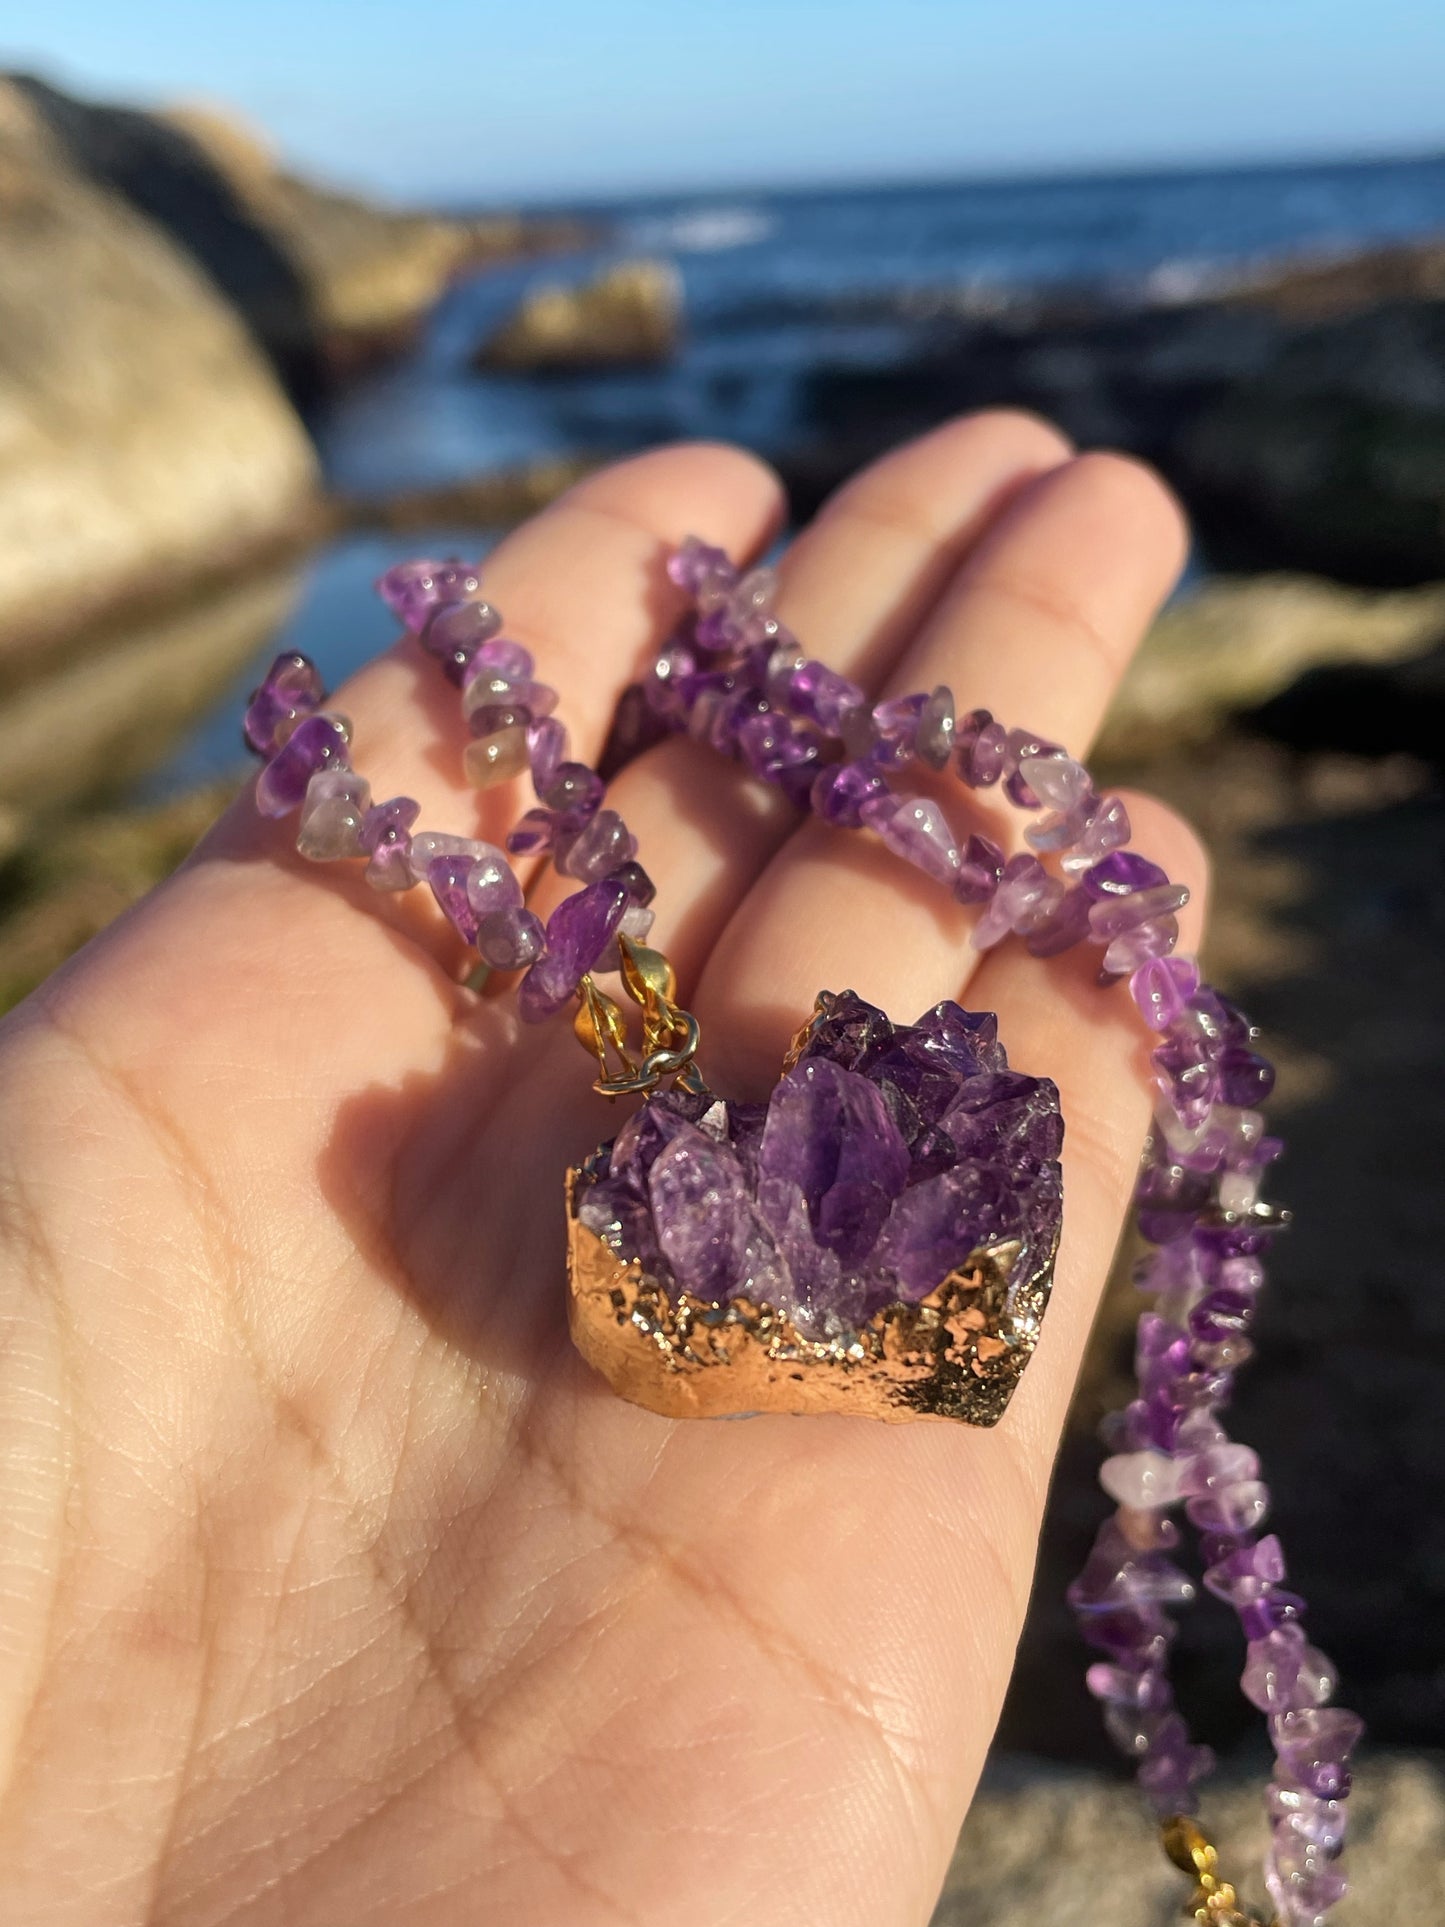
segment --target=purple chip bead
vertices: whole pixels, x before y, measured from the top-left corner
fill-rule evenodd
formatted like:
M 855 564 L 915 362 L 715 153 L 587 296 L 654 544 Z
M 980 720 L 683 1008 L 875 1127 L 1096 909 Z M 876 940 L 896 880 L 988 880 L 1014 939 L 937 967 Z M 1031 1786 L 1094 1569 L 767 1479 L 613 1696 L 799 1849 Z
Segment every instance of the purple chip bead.
M 507 847 L 510 852 L 521 855 L 538 855 L 551 849 L 556 839 L 558 820 L 554 812 L 545 808 L 535 808 L 526 812 L 507 837 Z
M 407 861 L 411 846 L 411 832 L 420 814 L 420 805 L 409 797 L 397 797 L 372 806 L 363 818 L 359 833 L 360 846 L 370 857 L 366 872 L 367 881 L 380 890 L 405 890 L 413 881 Z
M 302 717 L 316 711 L 325 700 L 325 690 L 314 664 L 300 652 L 285 652 L 274 659 L 261 684 L 252 692 L 244 718 L 243 731 L 246 744 L 256 754 L 269 757 L 277 750 L 282 729 L 293 725 Z
M 1086 871 L 1082 878 L 1083 887 L 1095 899 L 1115 898 L 1150 889 L 1168 883 L 1167 873 L 1156 864 L 1135 852 L 1117 849 Z
M 687 594 L 696 597 L 704 588 L 719 582 L 730 584 L 736 578 L 736 571 L 723 549 L 706 544 L 696 537 L 689 535 L 668 558 L 666 569 L 669 579 Z
M 429 654 L 444 662 L 461 666 L 474 661 L 482 646 L 500 630 L 501 615 L 485 600 L 437 604 L 433 607 L 424 624 L 419 637 L 422 648 Z
M 433 609 L 439 604 L 466 602 L 478 596 L 481 588 L 479 568 L 456 560 L 420 559 L 399 564 L 385 572 L 376 583 L 378 593 L 405 627 L 413 633 L 420 633 Z
M 473 943 L 476 937 L 479 918 L 469 898 L 467 884 L 474 860 L 464 853 L 446 853 L 434 857 L 427 865 L 427 880 L 438 903 L 457 932 L 467 944 Z
M 556 907 L 546 927 L 547 953 L 531 966 L 518 991 L 520 1013 L 525 1021 L 538 1022 L 556 1013 L 574 993 L 583 975 L 594 967 L 618 929 L 629 901 L 626 886 L 612 878 L 585 886 Z
M 823 821 L 838 827 L 857 828 L 863 823 L 862 806 L 888 794 L 886 779 L 863 762 L 846 761 L 826 768 L 813 778 L 809 795 L 810 807 Z
M 542 798 L 543 804 L 560 816 L 572 818 L 577 828 L 601 807 L 606 788 L 599 776 L 588 766 L 579 762 L 564 762 L 558 765 L 551 783 Z
M 1330 1800 L 1342 1797 L 1348 1790 L 1351 1778 L 1345 1764 L 1363 1735 L 1364 1725 L 1357 1715 L 1342 1708 L 1310 1707 L 1285 1712 L 1271 1722 L 1271 1732 L 1280 1766 L 1292 1782 L 1316 1798 Z
M 656 885 L 641 864 L 632 859 L 619 865 L 611 874 L 613 879 L 625 887 L 633 903 L 644 908 L 651 905 L 656 895 Z
M 1241 1047 L 1233 1046 L 1222 1051 L 1219 1060 L 1223 1099 L 1227 1104 L 1250 1110 L 1265 1101 L 1273 1090 L 1276 1072 L 1267 1059 Z
M 491 914 L 520 908 L 523 903 L 523 891 L 520 882 L 501 851 L 490 845 L 484 845 L 471 856 L 465 875 L 465 891 L 469 905 L 476 918 L 480 920 Z
M 1171 914 L 1152 917 L 1121 933 L 1108 944 L 1101 961 L 1101 976 L 1106 981 L 1131 975 L 1143 962 L 1170 955 L 1178 942 L 1179 930 L 1177 919 Z
M 258 777 L 255 794 L 258 811 L 268 817 L 281 817 L 300 807 L 312 776 L 320 770 L 349 767 L 347 732 L 339 719 L 324 712 L 305 717 Z
M 568 735 L 565 728 L 553 715 L 534 720 L 528 729 L 527 740 L 534 790 L 540 799 L 555 781 L 566 752 Z
M 1093 899 L 1090 913 L 1090 932 L 1095 942 L 1108 943 L 1150 921 L 1170 915 L 1189 901 L 1188 886 L 1166 882 L 1123 895 Z M 1088 890 L 1088 876 L 1084 880 L 1084 889 Z
M 963 851 L 960 867 L 953 886 L 955 898 L 967 904 L 985 903 L 993 896 L 1003 874 L 1006 860 L 1003 850 L 989 838 L 975 833 L 970 835 Z
M 545 948 L 545 933 L 540 918 L 524 905 L 491 911 L 481 917 L 475 937 L 476 946 L 484 962 L 493 969 L 511 971 L 530 967 L 542 958 Z
M 958 719 L 955 726 L 956 766 L 962 780 L 970 787 L 987 787 L 998 781 L 1003 772 L 1007 743 L 1007 733 L 987 709 L 974 709 Z
M 930 798 L 918 796 L 895 797 L 891 794 L 870 800 L 860 809 L 864 823 L 877 833 L 888 849 L 935 879 L 952 887 L 962 861 L 955 836 L 940 806 Z
M 1027 730 L 1013 729 L 1007 732 L 1004 768 L 1005 772 L 1004 789 L 1010 801 L 1018 807 L 1031 810 L 1041 807 L 1042 799 L 1031 787 L 1021 769 L 1023 762 L 1036 758 L 1061 757 L 1065 754 L 1059 746 Z
M 793 714 L 815 723 L 830 734 L 837 733 L 845 716 L 863 707 L 866 699 L 859 685 L 820 662 L 808 660 L 793 672 L 789 680 L 787 702 Z
M 1093 867 L 1109 854 L 1127 844 L 1132 834 L 1132 829 L 1125 805 L 1118 796 L 1104 798 L 1089 816 L 1085 827 L 1076 845 L 1067 851 L 1062 858 L 1062 866 L 1066 873 L 1073 875 Z
M 1198 968 L 1192 958 L 1176 957 L 1147 959 L 1130 978 L 1130 992 L 1150 1029 L 1162 1031 L 1177 1023 L 1200 984 Z
M 1248 1645 L 1246 1666 L 1240 1682 L 1245 1696 L 1259 1709 L 1271 1715 L 1308 1710 L 1320 1706 L 1331 1698 L 1336 1684 L 1335 1671 L 1326 1657 L 1307 1642 L 1299 1626 L 1290 1623 Z
M 1026 935 L 1026 947 L 1032 955 L 1042 958 L 1055 956 L 1079 943 L 1088 935 L 1090 899 L 1082 889 L 1075 887 L 1066 891 L 1047 913 L 1041 922 Z
M 558 866 L 560 872 L 590 883 L 609 877 L 635 856 L 638 844 L 618 812 L 605 808 L 598 811 L 572 841 Z

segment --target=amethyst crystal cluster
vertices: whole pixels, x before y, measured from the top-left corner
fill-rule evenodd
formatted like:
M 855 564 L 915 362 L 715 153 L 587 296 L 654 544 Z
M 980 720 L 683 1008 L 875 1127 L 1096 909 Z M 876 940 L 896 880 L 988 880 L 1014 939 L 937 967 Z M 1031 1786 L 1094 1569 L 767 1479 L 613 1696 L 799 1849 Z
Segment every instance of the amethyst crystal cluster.
M 585 1170 L 577 1203 L 581 1223 L 667 1288 L 716 1304 L 740 1296 L 772 1306 L 812 1335 L 835 1338 L 890 1302 L 922 1300 L 978 1248 L 1019 1240 L 1010 1284 L 1028 1284 L 1050 1265 L 1060 1227 L 1062 1119 L 1055 1085 L 1009 1069 L 994 1018 L 942 1002 L 912 1026 L 898 1026 L 852 992 L 823 995 L 799 1055 L 765 1104 L 738 1103 L 678 1090 L 654 1096 Z

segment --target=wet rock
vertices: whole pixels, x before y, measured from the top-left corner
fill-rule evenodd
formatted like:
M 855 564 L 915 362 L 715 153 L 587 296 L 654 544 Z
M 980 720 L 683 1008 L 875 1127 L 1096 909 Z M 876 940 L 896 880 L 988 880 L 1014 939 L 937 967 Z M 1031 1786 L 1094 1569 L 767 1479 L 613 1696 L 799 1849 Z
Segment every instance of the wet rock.
M 122 793 L 166 757 L 198 716 L 217 704 L 290 616 L 299 590 L 299 567 L 280 561 L 196 588 L 168 604 L 99 622 L 69 646 L 51 652 L 42 675 L 33 675 L 0 694 L 0 807 L 36 816 Z M 235 762 L 243 764 L 238 711 Z
M 317 462 L 303 429 L 247 329 L 209 279 L 158 227 L 78 168 L 22 90 L 0 80 L 0 420 L 0 663 L 12 672 L 19 659 L 84 626 L 121 599 L 147 597 L 190 576 L 238 561 L 305 521 L 317 487 Z
M 1080 441 L 1126 447 L 1156 462 L 1184 496 L 1215 566 L 1297 568 L 1364 583 L 1408 583 L 1445 577 L 1445 248 L 1391 249 L 1345 263 L 1284 269 L 1208 299 L 1118 308 L 1085 303 L 937 322 L 916 356 L 895 366 L 820 369 L 805 386 L 805 416 L 812 430 L 782 461 L 798 509 L 806 511 L 861 460 L 960 409 L 1003 404 L 1027 407 L 1051 416 Z
M 306 407 L 339 374 L 406 346 L 451 280 L 464 267 L 501 256 L 577 243 L 578 224 L 508 218 L 470 221 L 388 208 L 303 181 L 280 168 L 263 140 L 239 120 L 210 108 L 177 108 L 160 114 L 77 99 L 33 77 L 14 77 L 10 83 L 77 172 L 126 202 L 197 262 L 245 320 L 295 401 Z
M 519 372 L 557 372 L 595 368 L 656 365 L 672 358 L 680 338 L 683 310 L 681 277 L 670 262 L 641 259 L 618 263 L 590 281 L 575 285 L 548 283 L 534 288 L 500 329 L 476 353 L 479 367 Z
M 1348 748 L 1355 741 L 1360 678 L 1378 680 L 1389 723 L 1375 749 L 1414 747 L 1400 738 L 1409 721 L 1398 693 L 1419 681 L 1418 663 L 1445 641 L 1445 584 L 1391 592 L 1360 591 L 1307 575 L 1213 579 L 1175 601 L 1157 621 L 1112 703 L 1096 755 L 1107 761 L 1143 758 L 1214 737 L 1229 718 L 1281 698 L 1309 675 L 1317 711 L 1338 688 L 1338 716 L 1333 732 L 1320 715 L 1312 738 L 1300 746 Z

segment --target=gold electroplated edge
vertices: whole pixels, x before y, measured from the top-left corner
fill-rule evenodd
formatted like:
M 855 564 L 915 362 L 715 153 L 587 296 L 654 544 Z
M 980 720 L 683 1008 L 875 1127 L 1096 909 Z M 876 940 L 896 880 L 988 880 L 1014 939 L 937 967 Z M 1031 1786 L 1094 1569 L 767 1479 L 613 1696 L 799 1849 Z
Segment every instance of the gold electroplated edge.
M 737 1298 L 720 1307 L 682 1293 L 675 1298 L 636 1261 L 626 1262 L 578 1218 L 578 1196 L 595 1168 L 592 1159 L 567 1174 L 569 1324 L 574 1345 L 622 1398 L 668 1417 L 732 1416 L 761 1412 L 804 1414 L 850 1412 L 896 1422 L 936 1417 L 986 1427 L 999 1421 L 1036 1346 L 1051 1287 L 1056 1242 L 1025 1282 L 1009 1287 L 1019 1248 L 1016 1240 L 978 1249 L 920 1303 L 894 1303 L 875 1313 L 859 1331 L 826 1341 L 807 1334 L 770 1306 Z

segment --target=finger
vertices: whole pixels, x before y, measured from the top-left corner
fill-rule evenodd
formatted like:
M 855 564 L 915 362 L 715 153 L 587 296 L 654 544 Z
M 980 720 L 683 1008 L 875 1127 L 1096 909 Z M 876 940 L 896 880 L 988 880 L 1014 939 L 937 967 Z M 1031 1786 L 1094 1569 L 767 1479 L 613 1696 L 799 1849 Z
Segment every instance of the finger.
M 1124 667 L 1174 580 L 1182 554 L 1181 526 L 1170 496 L 1144 470 L 1116 458 L 1082 457 L 1040 479 L 1007 509 L 951 583 L 919 638 L 898 666 L 894 691 L 948 682 L 963 709 L 985 692 L 1017 706 L 998 711 L 1005 723 L 1036 727 L 1082 749 Z M 851 987 L 875 1002 L 922 1010 L 966 981 L 973 954 L 966 945 L 975 914 L 954 902 L 940 883 L 910 868 L 872 838 L 809 822 L 780 850 L 722 937 L 699 992 L 699 1017 L 724 1012 L 731 1073 L 748 1085 L 763 1077 L 818 989 Z M 977 800 L 949 777 L 943 805 L 957 836 L 982 825 Z
M 1082 755 L 1088 748 L 1137 645 L 1178 578 L 1187 554 L 1188 528 L 1175 497 L 1152 469 L 1128 457 L 1093 451 L 1044 476 L 1014 501 L 951 581 L 913 647 L 899 664 L 889 694 L 950 684 L 962 708 L 987 707 L 1008 726 L 1025 727 Z
M 789 549 L 780 564 L 779 619 L 796 626 L 808 645 L 826 635 L 830 664 L 873 687 L 962 559 L 1021 488 L 1068 457 L 1068 446 L 1056 432 L 1028 415 L 997 412 L 957 420 L 879 459 L 845 487 Z M 609 799 L 640 838 L 640 859 L 658 886 L 656 941 L 666 949 L 687 986 L 745 890 L 799 821 L 777 793 L 701 745 L 690 742 L 663 744 L 620 774 Z M 535 903 L 543 915 L 574 886 L 550 874 L 539 880 Z
M 958 418 L 878 459 L 843 487 L 792 545 L 780 564 L 778 614 L 807 650 L 875 692 L 962 562 L 1023 490 L 1068 460 L 1071 446 L 1056 428 L 1024 412 L 997 409 Z
M 664 573 L 667 554 L 694 525 L 706 525 L 743 558 L 751 558 L 772 537 L 784 511 L 780 484 L 767 466 L 739 449 L 701 443 L 659 450 L 611 466 L 581 481 L 549 508 L 508 535 L 486 561 L 484 591 L 503 616 L 504 632 L 534 653 L 539 678 L 557 688 L 573 756 L 593 762 L 600 749 L 621 691 L 680 614 L 685 600 Z M 468 735 L 456 691 L 409 635 L 336 691 L 333 704 L 354 722 L 353 754 L 378 797 L 405 793 L 423 804 L 422 826 L 474 835 L 481 809 L 495 833 L 515 819 L 522 786 L 506 785 L 480 795 L 463 775 L 461 756 Z
M 151 1065 L 218 1065 L 213 1082 L 265 1073 L 319 1116 L 353 1081 L 358 1062 L 383 1078 L 436 1056 L 463 1004 L 446 970 L 450 940 L 428 892 L 412 890 L 400 905 L 366 888 L 354 863 L 312 867 L 294 856 L 294 824 L 260 819 L 246 793 L 205 841 L 193 861 L 89 950 L 49 991 L 52 1008 L 64 1001 L 67 1023 L 125 1037 L 128 1058 Z M 596 754 L 619 688 L 671 618 L 664 553 L 694 525 L 707 524 L 744 556 L 766 542 L 781 512 L 781 489 L 765 467 L 740 451 L 704 446 L 668 449 L 600 472 L 501 544 L 487 571 L 487 584 L 508 617 L 510 632 L 535 650 L 541 672 L 566 689 L 569 722 L 581 754 Z M 336 703 L 353 718 L 355 760 L 378 798 L 407 793 L 423 803 L 422 826 L 475 834 L 478 812 L 459 772 L 461 730 L 455 692 L 408 639 L 339 689 Z M 183 1018 L 187 1053 L 170 1048 Z
M 595 761 L 621 689 L 675 619 L 683 600 L 664 574 L 666 555 L 694 523 L 708 522 L 745 557 L 768 541 L 783 511 L 780 486 L 767 467 L 738 449 L 688 444 L 619 463 L 586 479 L 546 511 L 508 536 L 487 563 L 484 586 L 505 619 L 506 632 L 535 653 L 539 676 L 559 689 L 574 756 Z M 461 759 L 467 733 L 456 691 L 412 637 L 406 637 L 335 692 L 332 705 L 353 721 L 352 757 L 376 799 L 405 794 L 421 804 L 420 828 L 501 839 L 525 806 L 520 783 L 479 794 L 465 780 Z M 395 959 L 398 934 L 454 976 L 462 964 L 463 948 L 424 889 L 381 898 L 364 885 L 357 864 L 327 865 L 325 881 L 291 849 L 296 823 L 259 819 L 246 792 L 196 853 L 198 866 L 230 860 L 208 887 L 228 899 L 240 881 L 228 864 L 264 856 L 265 871 L 244 874 L 250 914 L 265 917 L 262 900 L 276 893 L 293 951 L 315 945 L 348 961 L 365 951 L 383 965 Z

